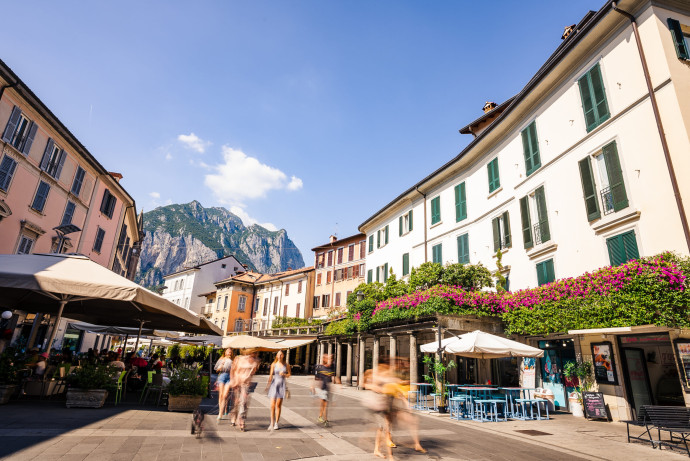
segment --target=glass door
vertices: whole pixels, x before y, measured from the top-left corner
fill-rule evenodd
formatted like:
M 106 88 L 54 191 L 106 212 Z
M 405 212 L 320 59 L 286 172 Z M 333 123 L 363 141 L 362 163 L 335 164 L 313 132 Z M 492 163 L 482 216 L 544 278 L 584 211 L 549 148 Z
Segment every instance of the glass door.
M 631 407 L 635 409 L 635 414 L 638 414 L 640 406 L 645 405 L 651 405 L 654 403 L 649 378 L 644 350 L 640 348 L 622 348 L 626 370 L 626 379 L 628 386 L 628 393 L 631 400 Z

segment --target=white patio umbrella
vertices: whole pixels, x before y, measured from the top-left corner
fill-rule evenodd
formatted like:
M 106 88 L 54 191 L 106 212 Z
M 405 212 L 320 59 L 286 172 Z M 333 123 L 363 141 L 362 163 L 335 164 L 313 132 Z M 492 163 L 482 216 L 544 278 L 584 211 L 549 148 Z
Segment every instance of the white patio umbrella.
M 525 344 L 502 337 L 483 332 L 478 330 L 461 335 L 441 340 L 441 346 L 445 352 L 472 358 L 489 359 L 507 357 L 542 357 L 544 354 L 543 350 L 529 346 Z M 438 351 L 438 342 L 434 341 L 420 346 L 421 352 L 434 353 Z
M 29 255 L 0 255 L 0 307 L 56 315 L 56 321 L 46 347 L 50 348 L 56 332 L 58 323 L 63 315 L 69 318 L 96 324 L 138 328 L 139 335 L 143 326 L 167 330 L 221 335 L 220 329 L 206 320 L 94 262 L 82 255 L 48 254 L 33 254 Z
M 246 335 L 237 335 L 235 336 L 227 336 L 223 337 L 222 344 L 222 348 L 241 349 L 256 349 L 262 351 L 274 351 L 286 348 L 274 342 L 254 336 Z

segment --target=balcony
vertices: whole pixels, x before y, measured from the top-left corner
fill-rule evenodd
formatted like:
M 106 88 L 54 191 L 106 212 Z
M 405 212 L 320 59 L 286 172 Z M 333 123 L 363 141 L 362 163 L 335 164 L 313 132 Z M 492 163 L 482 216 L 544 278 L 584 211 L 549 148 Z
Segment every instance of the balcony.
M 613 193 L 610 187 L 606 187 L 600 191 L 600 194 L 603 207 L 603 214 L 608 215 L 614 211 L 614 206 Z

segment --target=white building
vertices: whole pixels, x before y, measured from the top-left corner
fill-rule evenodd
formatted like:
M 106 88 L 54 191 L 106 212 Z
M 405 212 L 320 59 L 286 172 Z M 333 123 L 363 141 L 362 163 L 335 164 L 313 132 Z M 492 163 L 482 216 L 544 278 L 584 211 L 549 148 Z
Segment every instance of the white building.
M 600 11 L 587 13 L 520 93 L 460 130 L 476 137 L 459 155 L 408 189 L 359 226 L 359 230 L 367 235 L 367 281 L 384 280 L 391 269 L 399 277 L 409 275 L 410 269 L 426 261 L 480 263 L 495 271 L 499 248 L 511 290 L 531 287 L 637 257 L 669 250 L 687 254 L 690 241 L 687 212 L 690 201 L 690 181 L 684 180 L 690 171 L 690 64 L 689 57 L 690 13 L 688 2 L 623 0 L 617 6 L 635 16 L 645 58 L 641 58 L 630 18 L 614 10 L 610 1 Z M 646 82 L 643 61 L 649 70 L 652 92 Z M 687 203 L 684 211 L 675 197 Z M 659 122 L 655 116 L 654 104 L 658 106 Z
M 257 330 L 271 328 L 276 317 L 286 317 L 308 319 L 312 317 L 313 310 L 314 276 L 314 266 L 267 275 L 263 275 L 254 282 L 256 289 L 252 329 Z
M 243 266 L 234 256 L 230 255 L 213 261 L 198 265 L 164 276 L 165 289 L 162 296 L 178 305 L 187 309 L 197 314 L 201 313 L 205 304 L 205 298 L 198 296 L 204 293 L 215 291 L 215 281 L 226 279 L 246 270 Z

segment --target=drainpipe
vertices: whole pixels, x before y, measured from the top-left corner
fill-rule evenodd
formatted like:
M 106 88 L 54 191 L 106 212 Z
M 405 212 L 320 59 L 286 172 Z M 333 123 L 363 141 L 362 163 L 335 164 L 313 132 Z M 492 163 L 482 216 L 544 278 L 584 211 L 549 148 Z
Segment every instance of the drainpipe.
M 423 196 L 424 200 L 423 224 L 424 230 L 424 262 L 428 262 L 428 258 L 427 237 L 427 231 L 426 220 L 427 210 L 426 195 L 419 190 L 417 186 L 415 186 L 415 190 L 421 195 Z
M 642 66 L 645 79 L 657 126 L 667 167 L 670 175 L 671 183 L 686 241 L 686 245 L 690 250 L 690 229 L 679 189 L 677 180 L 660 114 L 649 72 L 635 17 L 631 14 L 618 8 L 615 0 L 611 5 L 614 10 L 619 13 L 630 19 Z

